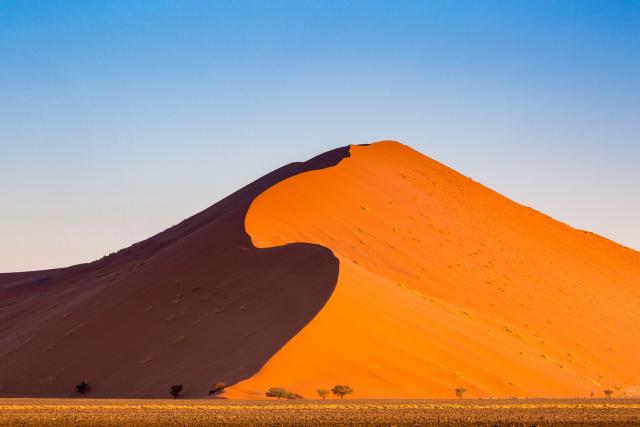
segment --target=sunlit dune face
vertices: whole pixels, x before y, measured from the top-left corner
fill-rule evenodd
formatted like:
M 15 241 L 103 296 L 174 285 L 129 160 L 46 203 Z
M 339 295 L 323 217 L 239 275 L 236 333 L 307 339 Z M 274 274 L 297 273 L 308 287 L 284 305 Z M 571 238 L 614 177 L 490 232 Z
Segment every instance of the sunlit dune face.
M 275 185 L 255 199 L 246 217 L 245 228 L 257 247 L 272 247 L 294 242 L 317 243 L 330 249 L 341 263 L 336 290 L 319 314 L 253 377 L 229 389 L 228 397 L 260 397 L 270 386 L 283 386 L 312 398 L 317 388 L 330 388 L 337 383 L 351 384 L 357 397 L 454 397 L 454 387 L 465 387 L 469 396 L 581 396 L 613 386 L 622 393 L 640 384 L 640 254 L 589 233 L 575 230 L 535 211 L 519 205 L 399 143 L 383 142 L 367 146 L 351 146 L 351 156 L 333 167 L 297 175 Z

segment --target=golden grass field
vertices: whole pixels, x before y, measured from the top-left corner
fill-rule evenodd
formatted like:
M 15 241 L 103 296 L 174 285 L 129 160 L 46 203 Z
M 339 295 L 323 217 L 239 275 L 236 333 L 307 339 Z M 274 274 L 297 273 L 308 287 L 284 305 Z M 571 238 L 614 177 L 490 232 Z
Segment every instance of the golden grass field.
M 51 426 L 87 426 L 104 425 L 113 426 L 146 425 L 157 426 L 170 425 L 193 426 L 212 424 L 232 426 L 245 425 L 309 426 L 314 425 L 424 425 L 433 424 L 462 425 L 466 424 L 483 425 L 640 425 L 640 400 L 632 399 L 520 400 L 380 400 L 274 401 L 188 400 L 98 399 L 0 399 L 0 426 L 46 425 Z

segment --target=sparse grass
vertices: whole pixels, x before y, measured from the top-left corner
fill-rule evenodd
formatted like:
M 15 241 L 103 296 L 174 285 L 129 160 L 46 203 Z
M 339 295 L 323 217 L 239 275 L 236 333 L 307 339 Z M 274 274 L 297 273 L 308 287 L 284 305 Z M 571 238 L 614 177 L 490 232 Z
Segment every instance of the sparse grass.
M 150 425 L 155 426 L 175 425 L 192 426 L 211 424 L 232 426 L 247 425 L 305 426 L 318 425 L 395 425 L 402 426 L 435 424 L 458 425 L 478 424 L 485 425 L 630 425 L 640 421 L 640 400 L 622 399 L 608 400 L 600 399 L 552 400 L 385 400 L 295 400 L 243 401 L 212 400 L 66 399 L 0 399 L 0 426 L 18 425 L 79 426 L 101 425 L 114 426 Z

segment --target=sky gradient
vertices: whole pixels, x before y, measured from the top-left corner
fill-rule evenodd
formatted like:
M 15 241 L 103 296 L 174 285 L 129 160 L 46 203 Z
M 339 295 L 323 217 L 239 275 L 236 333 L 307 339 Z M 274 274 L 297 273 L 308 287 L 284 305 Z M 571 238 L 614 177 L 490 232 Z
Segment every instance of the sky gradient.
M 578 228 L 589 230 L 640 250 L 640 1 L 337 1 L 126 1 L 0 1 L 0 272 L 49 268 L 90 261 L 152 235 L 201 210 L 258 177 L 288 162 L 303 160 L 335 147 L 389 139 L 400 141 L 511 198 Z

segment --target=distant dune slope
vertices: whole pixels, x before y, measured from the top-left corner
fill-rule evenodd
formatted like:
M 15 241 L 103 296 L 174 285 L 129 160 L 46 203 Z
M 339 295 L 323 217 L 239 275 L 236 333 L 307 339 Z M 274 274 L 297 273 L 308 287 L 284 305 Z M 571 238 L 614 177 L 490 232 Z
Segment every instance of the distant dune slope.
M 520 205 L 397 142 L 382 142 L 367 146 L 351 146 L 351 156 L 342 160 L 337 166 L 297 175 L 272 186 L 253 201 L 246 218 L 245 227 L 256 247 L 277 248 L 297 241 L 318 244 L 330 249 L 340 262 L 338 282 L 332 297 L 316 317 L 270 359 L 257 374 L 229 389 L 228 397 L 260 397 L 268 387 L 279 385 L 312 398 L 316 389 L 343 383 L 353 386 L 356 397 L 384 398 L 453 397 L 454 387 L 465 387 L 469 396 L 586 396 L 612 387 L 621 396 L 640 384 L 640 254 L 596 235 L 572 228 L 536 211 Z
M 276 183 L 299 173 L 335 165 L 348 154 L 348 147 L 326 153 L 307 162 L 288 165 L 258 180 L 188 220 L 145 241 L 95 262 L 63 269 L 37 272 L 0 274 L 0 396 L 74 396 L 76 384 L 86 378 L 92 386 L 89 396 L 126 397 L 168 397 L 169 385 L 183 383 L 186 397 L 205 397 L 212 383 L 219 381 L 231 384 L 253 375 L 263 364 L 315 316 L 333 292 L 338 274 L 338 262 L 328 249 L 312 244 L 299 243 L 267 249 L 254 248 L 243 226 L 246 212 L 254 197 Z

